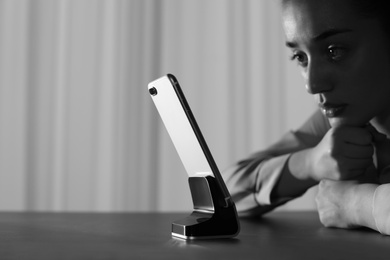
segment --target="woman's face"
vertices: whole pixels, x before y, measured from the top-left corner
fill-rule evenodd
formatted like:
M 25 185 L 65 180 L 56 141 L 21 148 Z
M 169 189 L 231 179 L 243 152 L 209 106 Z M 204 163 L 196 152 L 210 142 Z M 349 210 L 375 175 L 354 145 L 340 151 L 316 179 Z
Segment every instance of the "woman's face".
M 390 117 L 390 58 L 388 38 L 377 20 L 364 18 L 352 10 L 347 1 L 341 0 L 283 0 L 283 21 L 286 37 L 286 43 L 292 52 L 292 59 L 297 61 L 302 70 L 302 74 L 306 82 L 307 91 L 315 96 L 315 98 L 324 114 L 328 117 L 332 126 L 340 125 L 359 126 L 366 125 L 373 117 L 380 117 L 385 118 Z

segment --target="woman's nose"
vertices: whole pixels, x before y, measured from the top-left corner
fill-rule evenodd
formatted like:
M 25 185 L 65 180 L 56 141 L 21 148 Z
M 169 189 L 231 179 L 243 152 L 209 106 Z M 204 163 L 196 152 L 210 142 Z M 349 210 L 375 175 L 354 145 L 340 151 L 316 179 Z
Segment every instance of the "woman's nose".
M 317 64 L 311 63 L 307 68 L 305 74 L 306 85 L 306 89 L 309 94 L 315 94 L 327 92 L 331 91 L 333 87 L 330 81 L 330 78 L 327 72 L 325 67 L 320 65 L 321 64 Z

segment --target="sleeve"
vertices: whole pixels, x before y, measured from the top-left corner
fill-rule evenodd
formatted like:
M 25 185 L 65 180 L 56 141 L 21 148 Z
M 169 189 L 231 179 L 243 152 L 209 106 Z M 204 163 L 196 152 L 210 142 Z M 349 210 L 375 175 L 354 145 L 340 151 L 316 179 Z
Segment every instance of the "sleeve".
M 271 200 L 270 196 L 273 189 L 278 181 L 283 169 L 285 166 L 291 153 L 316 145 L 330 128 L 329 122 L 318 109 L 297 131 L 290 131 L 283 136 L 280 140 L 268 148 L 254 154 L 248 158 L 240 161 L 226 170 L 221 172 L 240 216 L 260 215 L 270 211 L 279 206 L 294 198 L 281 198 L 276 201 Z

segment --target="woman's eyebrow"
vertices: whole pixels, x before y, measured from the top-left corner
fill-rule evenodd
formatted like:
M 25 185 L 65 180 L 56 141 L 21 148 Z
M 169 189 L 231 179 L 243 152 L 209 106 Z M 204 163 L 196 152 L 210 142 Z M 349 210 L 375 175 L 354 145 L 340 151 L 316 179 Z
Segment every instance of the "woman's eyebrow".
M 329 29 L 313 37 L 313 41 L 317 42 L 325 39 L 335 35 L 344 33 L 348 33 L 354 31 L 351 29 L 335 29 L 331 28 L 333 29 Z M 286 44 L 287 47 L 291 48 L 295 48 L 299 45 L 295 42 L 291 42 L 287 41 Z
M 286 43 L 285 43 L 287 47 L 292 48 L 292 49 L 297 47 L 299 45 L 297 43 L 293 42 L 286 41 Z
M 313 40 L 316 41 L 320 41 L 335 35 L 339 34 L 352 32 L 354 30 L 348 29 L 330 29 L 323 32 L 318 35 L 313 37 Z

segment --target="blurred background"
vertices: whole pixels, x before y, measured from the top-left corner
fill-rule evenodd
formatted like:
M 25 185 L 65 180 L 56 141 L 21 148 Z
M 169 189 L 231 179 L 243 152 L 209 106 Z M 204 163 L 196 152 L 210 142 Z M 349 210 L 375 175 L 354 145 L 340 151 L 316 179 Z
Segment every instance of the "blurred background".
M 149 96 L 147 89 L 147 83 L 167 73 L 173 73 L 179 80 L 218 165 L 222 169 L 276 141 L 285 132 L 300 126 L 315 109 L 314 101 L 306 92 L 297 65 L 288 60 L 290 53 L 285 48 L 278 1 L 271 0 L 56 0 L 0 0 L 0 210 L 65 211 L 186 211 L 192 208 L 186 173 Z M 287 205 L 283 209 L 309 209 L 314 207 L 313 191 L 303 197 Z

